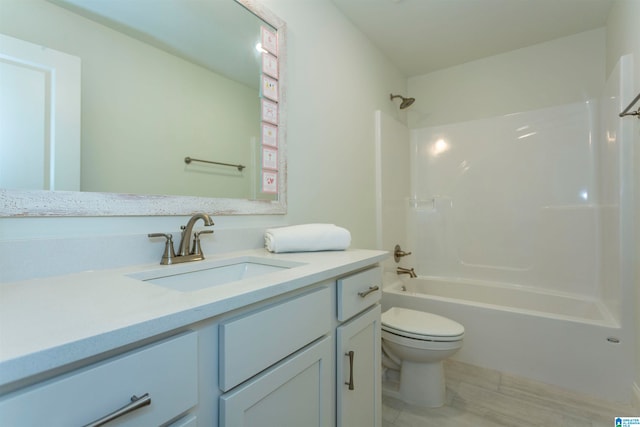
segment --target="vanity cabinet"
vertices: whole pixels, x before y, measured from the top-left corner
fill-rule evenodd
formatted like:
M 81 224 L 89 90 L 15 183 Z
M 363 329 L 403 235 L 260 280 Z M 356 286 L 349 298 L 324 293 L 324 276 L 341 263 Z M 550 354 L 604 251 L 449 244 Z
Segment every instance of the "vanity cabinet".
M 336 427 L 380 427 L 382 423 L 381 418 L 381 341 L 380 333 L 381 309 L 379 303 L 382 285 L 382 272 L 379 266 L 341 279 L 337 281 L 338 305 L 337 314 L 338 320 L 348 320 L 336 327 Z
M 331 394 L 330 388 L 333 384 L 333 368 L 332 359 L 333 347 L 331 337 L 327 336 L 296 353 L 262 374 L 224 395 L 220 399 L 220 427 L 284 427 L 288 426 L 321 427 L 328 427 L 333 425 Z
M 236 386 L 320 337 L 330 332 L 331 324 L 331 292 L 329 286 L 322 286 L 304 294 L 293 297 L 250 313 L 243 314 L 220 323 L 220 368 L 220 389 L 226 392 Z
M 374 267 L 327 282 L 318 289 L 267 308 L 223 321 L 220 326 L 220 390 L 227 392 L 219 398 L 219 427 L 295 427 L 300 426 L 381 427 L 380 331 L 382 272 L 381 267 Z
M 169 321 L 171 316 L 185 317 L 157 335 L 139 335 L 145 344 L 126 341 L 120 355 L 115 348 L 109 354 L 87 353 L 86 348 L 72 347 L 85 352 L 85 358 L 69 358 L 68 364 L 55 373 L 42 371 L 20 380 L 27 385 L 19 386 L 15 383 L 0 396 L 0 426 L 22 427 L 41 426 L 87 426 L 109 417 L 108 426 L 229 427 L 381 427 L 380 378 L 380 325 L 381 269 L 374 264 L 381 255 L 374 260 L 328 274 L 319 269 L 317 281 L 308 280 L 304 285 L 282 286 L 277 292 L 269 291 L 248 298 L 241 293 L 242 304 L 212 298 L 209 303 L 221 305 L 206 316 L 198 316 L 199 310 L 210 309 L 205 303 L 146 321 L 146 327 Z M 114 417 L 110 414 L 130 405 L 135 408 Z
M 197 363 L 197 333 L 188 332 L 175 337 L 141 348 L 36 385 L 0 398 L 0 426 L 38 426 L 61 427 L 90 425 L 104 419 L 117 410 L 128 405 L 136 407 L 129 412 L 113 418 L 109 426 L 143 426 L 163 425 L 177 418 L 196 405 L 198 400 L 197 385 L 198 380 Z M 195 425 L 195 421 L 176 422 L 177 426 Z
M 341 278 L 337 280 L 337 317 L 340 322 L 345 321 L 368 308 L 379 303 L 382 295 L 382 268 L 378 266 L 347 276 Z
M 168 427 L 198 427 L 198 421 L 197 416 L 193 414 L 189 414 L 169 425 Z
M 220 355 L 219 359 L 220 389 L 228 392 L 220 397 L 219 418 L 221 427 L 236 427 L 331 426 L 331 397 L 330 388 L 333 384 L 332 341 L 329 336 L 331 328 L 331 288 L 325 285 L 306 293 L 265 308 L 220 323 Z
M 354 319 L 338 327 L 336 332 L 337 340 L 337 427 L 381 426 L 381 413 L 380 342 L 380 323 L 381 307 L 377 305 Z

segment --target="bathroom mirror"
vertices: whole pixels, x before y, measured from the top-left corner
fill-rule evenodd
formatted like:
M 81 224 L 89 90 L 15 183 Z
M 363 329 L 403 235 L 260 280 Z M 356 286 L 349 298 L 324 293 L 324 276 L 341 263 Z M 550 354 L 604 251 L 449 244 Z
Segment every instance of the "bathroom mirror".
M 35 0 L 28 2 L 12 2 L 17 5 L 28 4 L 22 13 L 0 22 L 0 33 L 44 46 L 51 40 L 52 48 L 72 54 L 91 48 L 91 39 L 74 41 L 71 49 L 64 49 L 64 37 L 72 38 L 71 33 L 61 35 L 57 42 L 46 37 L 46 30 L 20 31 L 20 26 L 37 25 L 39 19 L 52 20 L 51 8 L 56 8 L 56 14 L 78 23 L 92 36 L 142 40 L 152 45 L 160 65 L 146 75 L 143 84 L 129 80 L 142 57 L 129 53 L 128 62 L 118 61 L 118 66 L 100 66 L 106 70 L 96 70 L 93 62 L 82 59 L 82 191 L 0 188 L 0 216 L 110 216 L 133 215 L 187 215 L 197 211 L 205 211 L 215 215 L 286 214 L 286 53 L 285 22 L 254 0 L 168 0 L 161 2 L 135 0 L 111 3 L 121 6 L 136 5 L 130 16 L 143 16 L 141 22 L 153 28 L 136 28 L 133 22 L 123 21 L 94 10 L 80 10 L 80 6 L 106 4 L 95 0 Z M 277 170 L 277 185 L 270 187 L 271 193 L 262 192 L 262 173 L 261 74 L 264 69 L 261 52 L 256 51 L 256 41 L 260 41 L 261 26 L 277 35 L 277 83 L 276 160 L 268 166 Z M 136 90 L 163 73 L 183 61 L 191 74 L 168 91 L 166 83 L 141 95 Z M 105 80 L 97 71 L 105 71 L 122 79 L 124 89 L 95 91 Z M 200 84 L 198 74 L 215 67 L 218 80 L 229 80 L 225 86 Z M 241 171 L 238 167 L 196 162 L 185 164 L 185 157 L 246 166 Z M 96 55 L 124 54 L 117 43 L 109 39 L 99 46 L 114 43 L 111 51 L 97 51 Z M 179 46 L 193 31 L 197 26 L 200 37 L 194 46 Z M 128 119 L 146 124 L 146 131 L 128 129 L 123 122 Z M 88 94 L 102 97 L 99 103 L 84 105 Z M 170 123 L 171 116 L 179 116 L 182 128 Z M 47 22 L 50 27 L 68 25 L 68 22 Z M 110 181 L 112 187 L 100 188 L 100 181 Z M 147 108 L 165 106 L 161 113 Z M 155 32 L 158 28 L 171 31 L 165 34 Z M 92 173 L 98 177 L 93 180 L 85 178 Z M 111 174 L 109 178 L 100 178 L 100 173 Z M 153 8 L 153 12 L 146 11 L 138 6 Z M 113 147 L 118 147 L 117 156 L 113 157 Z M 170 52 L 177 60 L 167 59 Z M 112 28 L 120 30 L 125 34 L 119 35 Z M 195 117 L 200 121 L 185 123 Z M 200 98 L 192 104 L 190 98 Z M 32 11 L 40 16 L 29 16 Z M 240 129 L 237 135 L 231 132 Z

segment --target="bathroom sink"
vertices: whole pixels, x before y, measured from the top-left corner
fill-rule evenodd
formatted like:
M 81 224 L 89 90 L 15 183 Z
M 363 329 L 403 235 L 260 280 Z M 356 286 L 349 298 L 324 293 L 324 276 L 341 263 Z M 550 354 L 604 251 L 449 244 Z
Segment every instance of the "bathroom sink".
M 303 263 L 285 261 L 256 257 L 240 257 L 223 261 L 201 262 L 171 266 L 151 271 L 127 275 L 131 278 L 140 280 L 171 289 L 186 292 L 208 288 L 288 269 L 303 265 Z

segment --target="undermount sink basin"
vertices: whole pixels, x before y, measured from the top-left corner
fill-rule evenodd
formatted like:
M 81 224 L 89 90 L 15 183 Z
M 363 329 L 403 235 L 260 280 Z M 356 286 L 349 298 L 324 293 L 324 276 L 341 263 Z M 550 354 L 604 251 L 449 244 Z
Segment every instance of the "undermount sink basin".
M 292 262 L 256 257 L 241 257 L 217 262 L 198 261 L 191 263 L 167 267 L 161 269 L 128 275 L 131 278 L 144 281 L 167 288 L 184 292 L 194 291 L 271 273 L 303 265 L 302 263 Z

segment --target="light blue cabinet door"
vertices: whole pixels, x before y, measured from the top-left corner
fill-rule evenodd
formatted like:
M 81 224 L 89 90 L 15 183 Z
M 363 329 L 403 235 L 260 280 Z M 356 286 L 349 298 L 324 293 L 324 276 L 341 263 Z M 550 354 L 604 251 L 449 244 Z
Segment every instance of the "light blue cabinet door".
M 251 380 L 237 387 L 220 397 L 220 427 L 328 427 L 334 424 L 331 408 L 333 368 L 332 359 L 332 337 L 328 336 L 308 346 Z
M 82 426 L 105 418 L 109 414 L 131 403 L 132 394 L 138 397 L 148 396 L 140 401 L 146 403 L 108 423 L 109 427 L 161 426 L 198 404 L 198 356 L 197 352 L 198 338 L 195 332 L 187 332 L 61 376 L 0 398 L 0 426 L 23 427 L 41 426 L 56 427 Z
M 359 316 L 337 328 L 336 334 L 337 338 L 337 427 L 381 427 L 381 388 L 380 359 L 381 348 L 380 337 L 380 324 L 381 310 L 379 304 Z

